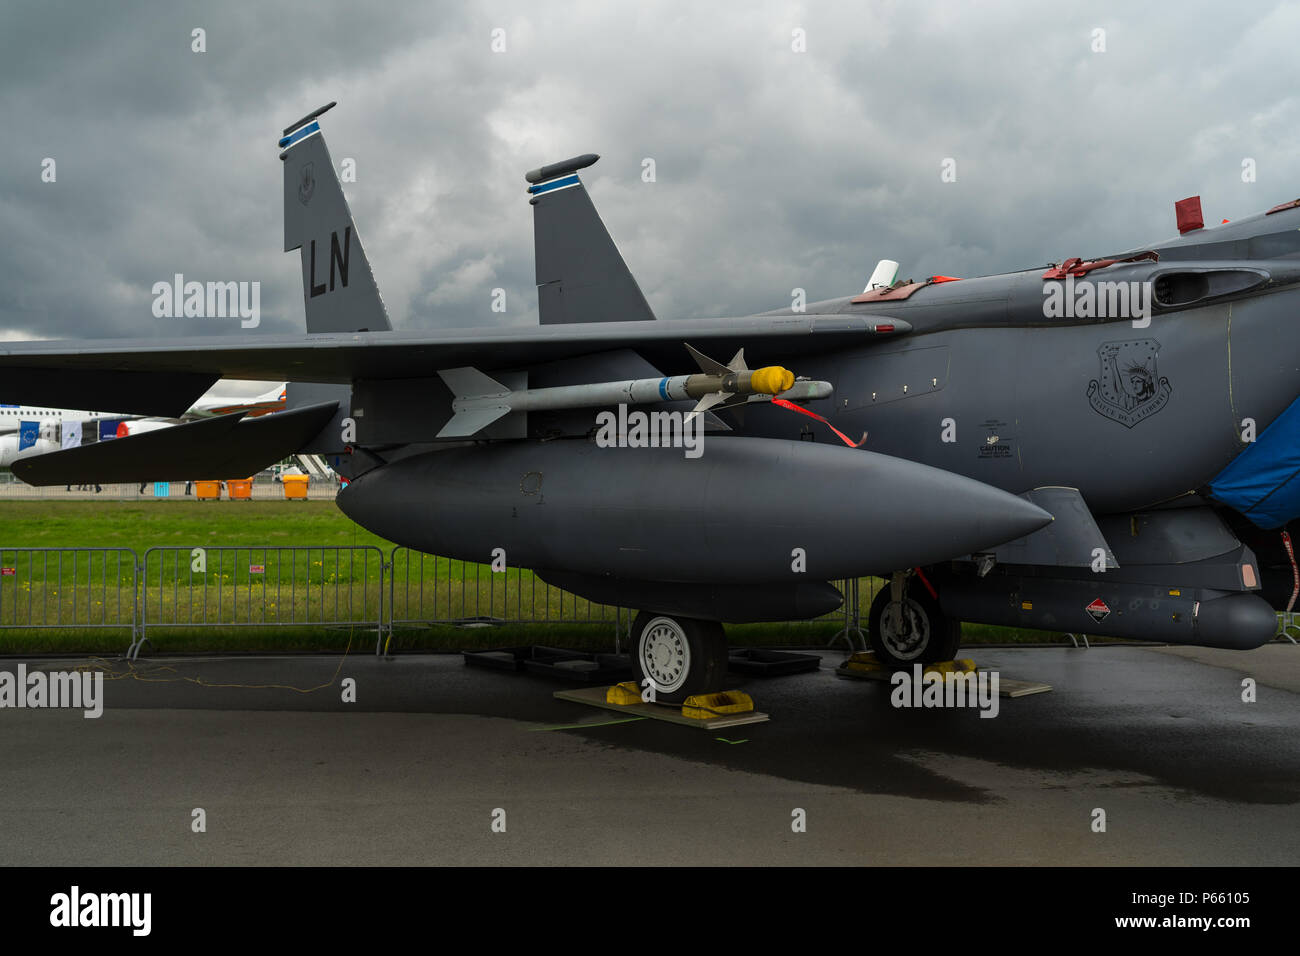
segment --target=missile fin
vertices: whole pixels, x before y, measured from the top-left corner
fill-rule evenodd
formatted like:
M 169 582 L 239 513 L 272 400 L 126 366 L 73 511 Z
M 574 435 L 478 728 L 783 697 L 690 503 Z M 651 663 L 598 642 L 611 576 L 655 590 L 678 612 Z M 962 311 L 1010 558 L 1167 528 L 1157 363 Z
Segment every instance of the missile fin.
M 482 407 L 456 412 L 438 433 L 437 438 L 468 438 L 510 413 L 511 409 L 504 405 L 495 407 Z
M 438 370 L 438 374 L 457 399 L 466 399 L 509 394 L 511 389 L 473 367 L 462 367 L 449 369 Z
M 710 358 L 689 345 L 689 343 L 684 343 L 686 348 L 702 371 L 707 374 L 718 375 L 724 375 L 731 371 L 728 367 Z
M 482 404 L 478 400 L 507 396 L 511 389 L 472 366 L 448 369 L 438 370 L 438 374 L 454 395 L 453 406 L 455 413 L 439 432 L 437 438 L 455 438 L 470 437 L 511 412 L 511 408 L 504 401 L 500 404 Z M 475 407 L 464 409 L 455 406 L 463 401 L 476 401 Z
M 688 420 L 696 415 L 724 402 L 728 399 L 732 397 L 732 393 L 719 391 L 708 394 L 702 397 L 691 412 L 687 413 L 686 419 Z

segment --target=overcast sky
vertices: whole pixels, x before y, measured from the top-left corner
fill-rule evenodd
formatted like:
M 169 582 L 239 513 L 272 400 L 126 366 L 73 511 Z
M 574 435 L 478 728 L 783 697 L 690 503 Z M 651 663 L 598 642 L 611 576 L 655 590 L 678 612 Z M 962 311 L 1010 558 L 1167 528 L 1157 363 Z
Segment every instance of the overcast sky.
M 319 104 L 339 101 L 321 123 L 335 161 L 355 159 L 358 181 L 344 187 L 396 329 L 537 322 L 531 214 L 522 177 L 527 169 L 591 150 L 603 156 L 583 179 L 658 317 L 733 315 L 789 306 L 792 288 L 806 288 L 809 301 L 858 292 L 878 258 L 899 259 L 904 276 L 987 274 L 1129 248 L 1174 234 L 1174 200 L 1200 193 L 1207 223 L 1249 214 L 1300 196 L 1300 8 L 1294 3 L 1175 2 L 1166 4 L 653 2 L 393 3 L 7 3 L 0 10 L 0 338 L 258 335 L 301 331 L 304 313 L 297 255 L 283 253 L 280 129 Z M 187 279 L 261 282 L 262 324 L 242 331 L 237 320 L 156 319 L 151 286 L 181 272 Z M 492 288 L 506 289 L 508 313 L 491 312 Z M 206 52 L 192 52 L 194 28 L 206 30 Z M 655 160 L 656 182 L 642 182 L 643 159 Z M 56 182 L 42 182 L 44 159 L 55 159 Z M 504 29 L 505 52 L 492 52 L 493 29 Z M 955 161 L 956 182 L 940 180 L 947 158 Z M 1254 159 L 1255 182 L 1242 182 L 1244 160 Z

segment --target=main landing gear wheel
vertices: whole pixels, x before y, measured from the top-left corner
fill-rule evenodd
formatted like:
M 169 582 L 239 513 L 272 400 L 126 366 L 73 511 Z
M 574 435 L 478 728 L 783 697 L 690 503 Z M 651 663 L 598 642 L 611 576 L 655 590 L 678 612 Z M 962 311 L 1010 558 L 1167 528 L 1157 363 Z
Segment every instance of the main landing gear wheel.
M 869 611 L 869 639 L 879 661 L 894 669 L 909 669 L 914 664 L 926 665 L 954 659 L 961 642 L 961 623 L 946 616 L 922 583 L 913 579 L 909 581 L 902 602 L 891 602 L 892 588 L 887 584 L 876 596 Z
M 722 625 L 716 622 L 643 611 L 633 621 L 630 654 L 636 684 L 643 689 L 646 678 L 653 682 L 657 702 L 678 703 L 693 695 L 713 693 L 722 690 L 728 663 L 727 645 Z

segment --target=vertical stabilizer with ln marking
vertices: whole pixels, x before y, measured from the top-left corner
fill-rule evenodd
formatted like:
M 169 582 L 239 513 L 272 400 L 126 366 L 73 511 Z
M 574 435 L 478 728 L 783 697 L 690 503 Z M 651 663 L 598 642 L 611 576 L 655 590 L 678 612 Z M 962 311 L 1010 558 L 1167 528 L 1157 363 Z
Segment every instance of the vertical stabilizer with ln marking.
M 655 318 L 642 292 L 613 241 L 576 172 L 597 162 L 598 155 L 588 154 L 539 168 L 526 174 L 534 212 L 536 269 L 541 324 L 649 320 Z
M 283 149 L 285 252 L 301 248 L 301 255 L 307 332 L 316 333 L 390 330 L 389 320 L 318 123 L 318 117 L 336 104 L 332 102 L 286 128 L 279 144 Z

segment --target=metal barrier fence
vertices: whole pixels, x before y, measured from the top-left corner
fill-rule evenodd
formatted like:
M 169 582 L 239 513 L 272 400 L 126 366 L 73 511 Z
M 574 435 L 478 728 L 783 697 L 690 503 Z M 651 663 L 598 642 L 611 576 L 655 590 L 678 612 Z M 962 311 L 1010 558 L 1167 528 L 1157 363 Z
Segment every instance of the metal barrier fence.
M 141 557 L 133 549 L 43 548 L 0 548 L 0 628 L 112 628 L 130 632 L 127 657 L 135 658 L 152 633 L 162 629 L 257 627 L 361 627 L 375 632 L 377 654 L 395 627 L 480 623 L 609 623 L 617 634 L 630 626 L 630 613 L 620 608 L 597 604 L 549 585 L 522 568 L 494 572 L 490 566 L 437 557 L 399 547 L 386 554 L 376 546 L 274 547 L 226 546 L 149 547 Z
M 543 582 L 530 571 L 513 567 L 494 572 L 490 566 L 448 559 L 398 547 L 386 555 L 379 547 L 367 546 L 282 547 L 214 546 L 148 548 L 142 557 L 129 548 L 0 548 L 0 629 L 120 629 L 131 634 L 127 657 L 135 658 L 151 630 L 222 627 L 361 627 L 375 632 L 377 655 L 396 627 L 505 623 L 538 624 L 606 623 L 613 626 L 616 641 L 629 630 L 634 610 L 591 602 Z M 875 578 L 838 582 L 846 605 L 816 620 L 844 622 L 831 644 L 842 640 L 852 649 L 865 645 L 861 616 L 882 583 Z M 1289 631 L 1300 630 L 1300 614 L 1280 614 L 1278 636 L 1296 643 Z
M 140 573 L 141 587 L 139 641 L 147 640 L 149 628 L 282 626 L 293 625 L 366 627 L 375 629 L 377 645 L 382 640 L 386 624 L 384 575 L 386 567 L 383 551 L 373 546 L 284 547 L 205 546 L 197 547 L 154 547 L 145 551 Z
M 479 623 L 619 623 L 625 615 L 622 608 L 594 603 L 548 584 L 529 571 L 509 567 L 497 572 L 488 565 L 468 563 L 398 547 L 392 552 L 390 574 L 390 624 L 395 626 Z
M 123 548 L 0 548 L 0 628 L 126 628 L 135 633 L 138 619 L 137 559 L 134 551 Z

